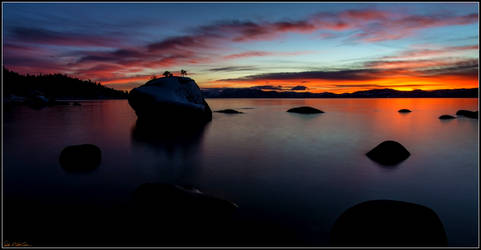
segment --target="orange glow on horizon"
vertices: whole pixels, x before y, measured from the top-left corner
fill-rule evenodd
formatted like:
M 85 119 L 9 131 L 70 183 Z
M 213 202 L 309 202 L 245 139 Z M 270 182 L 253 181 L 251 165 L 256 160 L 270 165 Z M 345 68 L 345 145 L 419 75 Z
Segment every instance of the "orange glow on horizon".
M 345 81 L 323 80 L 299 79 L 290 81 L 282 80 L 267 80 L 247 81 L 225 82 L 219 81 L 209 85 L 210 88 L 221 88 L 225 87 L 238 88 L 245 88 L 264 85 L 283 86 L 287 85 L 291 86 L 302 85 L 308 87 L 305 91 L 316 93 L 327 92 L 338 93 L 349 93 L 359 91 L 374 89 L 381 89 L 388 88 L 403 91 L 409 91 L 418 89 L 423 90 L 449 89 L 468 88 L 475 88 L 479 87 L 478 77 L 450 75 L 444 75 L 442 76 L 433 76 L 429 77 L 421 76 L 394 76 L 391 78 L 384 78 L 371 80 L 357 81 Z

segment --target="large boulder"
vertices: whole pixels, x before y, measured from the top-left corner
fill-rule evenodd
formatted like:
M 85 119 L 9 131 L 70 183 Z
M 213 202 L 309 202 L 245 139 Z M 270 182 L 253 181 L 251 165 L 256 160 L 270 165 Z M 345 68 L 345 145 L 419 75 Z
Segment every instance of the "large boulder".
M 408 109 L 401 109 L 397 111 L 400 113 L 409 113 L 412 111 Z
M 140 243 L 145 243 L 181 245 L 189 244 L 200 245 L 211 245 L 220 244 L 232 238 L 235 238 L 237 205 L 229 201 L 208 195 L 192 187 L 161 183 L 146 183 L 139 186 L 133 194 L 133 209 L 130 214 L 132 221 L 132 226 L 128 227 L 134 229 L 128 235 L 133 239 L 140 240 Z
M 410 155 L 409 151 L 403 146 L 399 143 L 395 141 L 388 140 L 381 143 L 366 154 L 370 159 L 382 165 L 395 165 L 407 159 Z
M 92 144 L 83 144 L 79 145 L 75 145 L 69 146 L 64 148 L 60 154 L 59 161 L 61 165 L 66 171 L 73 172 L 87 172 L 93 170 L 98 167 L 101 161 L 101 150 L 96 146 Z
M 309 114 L 324 113 L 324 112 L 318 109 L 312 107 L 306 106 L 300 106 L 302 107 L 297 107 L 287 110 L 287 112 L 296 113 L 305 114 Z
M 374 200 L 361 203 L 354 206 L 345 211 L 336 221 L 331 231 L 330 243 L 335 246 L 362 246 L 405 247 L 409 246 L 414 247 L 422 247 L 447 246 L 447 239 L 443 224 L 435 212 L 429 208 L 421 205 L 405 202 L 390 200 Z
M 159 121 L 172 123 L 179 121 L 193 123 L 204 123 L 212 120 L 212 112 L 209 106 L 205 101 L 203 97 L 200 89 L 193 79 L 185 77 L 174 77 L 172 76 L 150 80 L 145 84 L 130 91 L 128 98 L 129 104 L 135 111 L 139 119 L 143 119 L 151 121 Z
M 478 119 L 478 111 L 461 110 L 459 110 L 455 113 L 457 114 L 455 115 L 462 116 L 474 119 Z

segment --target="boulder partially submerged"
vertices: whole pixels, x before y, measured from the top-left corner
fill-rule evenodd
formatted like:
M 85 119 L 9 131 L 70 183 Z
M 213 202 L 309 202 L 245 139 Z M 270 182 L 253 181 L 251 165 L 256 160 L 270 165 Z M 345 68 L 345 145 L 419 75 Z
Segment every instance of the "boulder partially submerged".
M 455 113 L 457 114 L 455 115 L 462 116 L 474 119 L 478 119 L 478 111 L 461 110 L 459 110 Z
M 397 111 L 400 113 L 408 113 L 413 112 L 411 110 L 407 109 L 401 109 Z
M 238 207 L 235 203 L 203 193 L 195 188 L 177 185 L 162 183 L 145 183 L 138 187 L 135 191 L 133 195 L 134 200 L 137 205 L 144 208 L 146 212 L 152 209 L 161 215 L 168 215 L 170 219 L 178 220 L 187 218 L 188 217 L 193 216 L 196 218 L 189 218 L 189 220 L 195 220 L 210 217 L 218 218 L 218 216 L 233 213 Z
M 101 152 L 100 148 L 92 144 L 82 144 L 80 145 L 74 145 L 65 147 L 60 154 L 59 161 L 61 165 L 66 171 L 73 172 L 87 172 L 93 170 L 98 167 L 101 161 Z
M 143 119 L 151 121 L 160 121 L 170 123 L 181 121 L 192 123 L 205 123 L 212 120 L 212 112 L 209 106 L 205 101 L 203 97 L 200 89 L 193 79 L 185 77 L 174 77 L 172 76 L 150 80 L 145 84 L 130 91 L 128 98 L 129 104 L 135 111 L 139 119 Z
M 295 113 L 306 114 L 311 114 L 324 113 L 323 111 L 312 107 L 306 106 L 300 106 L 302 107 L 297 107 L 287 110 L 287 112 Z
M 233 109 L 224 109 L 222 110 L 213 111 L 216 112 L 228 114 L 239 114 L 244 113 Z
M 163 183 L 146 183 L 141 185 L 133 192 L 132 209 L 127 216 L 131 216 L 131 224 L 128 228 L 132 230 L 127 234 L 141 243 L 157 244 L 186 245 L 184 244 L 202 245 L 206 244 L 210 245 L 221 244 L 230 238 L 235 237 L 236 225 L 237 205 L 229 201 L 223 199 L 208 195 L 192 187 Z
M 361 203 L 354 206 L 345 211 L 336 221 L 331 230 L 331 234 L 330 243 L 335 246 L 381 246 L 385 247 L 416 246 L 428 247 L 441 246 L 447 246 L 447 239 L 443 224 L 435 212 L 430 208 L 420 205 L 412 203 L 390 200 L 374 200 Z
M 370 159 L 382 165 L 390 166 L 391 165 L 395 165 L 407 159 L 410 155 L 409 151 L 403 146 L 399 143 L 395 141 L 388 140 L 381 143 L 367 153 L 366 154 Z
M 456 117 L 449 115 L 443 115 L 439 116 L 439 119 L 444 120 L 446 120 L 455 119 Z

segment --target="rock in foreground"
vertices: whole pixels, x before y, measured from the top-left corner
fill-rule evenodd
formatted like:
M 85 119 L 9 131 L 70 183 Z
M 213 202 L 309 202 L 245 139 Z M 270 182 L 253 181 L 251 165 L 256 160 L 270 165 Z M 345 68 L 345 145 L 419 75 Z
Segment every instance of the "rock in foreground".
M 151 80 L 145 84 L 132 90 L 129 94 L 128 101 L 130 105 L 135 111 L 139 119 L 167 122 L 171 123 L 179 121 L 184 121 L 192 123 L 204 123 L 212 120 L 212 112 L 209 106 L 205 101 L 199 88 L 195 81 L 186 77 L 165 77 Z
M 216 112 L 228 114 L 239 114 L 244 113 L 233 109 L 224 109 L 222 110 L 213 111 Z
M 61 165 L 66 171 L 73 172 L 85 172 L 90 171 L 98 167 L 101 161 L 101 150 L 97 146 L 90 144 L 83 144 L 81 145 L 76 145 L 65 147 L 60 154 L 59 161 Z
M 439 119 L 444 120 L 455 119 L 456 117 L 449 115 L 441 115 L 439 118 Z
M 401 109 L 397 112 L 402 113 L 409 113 L 412 111 L 408 109 Z
M 312 107 L 306 106 L 301 106 L 303 107 L 298 107 L 292 108 L 288 110 L 287 111 L 287 112 L 296 113 L 305 114 L 309 114 L 324 113 L 324 112 L 318 109 Z
M 407 159 L 410 155 L 409 151 L 403 146 L 397 142 L 388 140 L 383 142 L 374 148 L 366 154 L 370 159 L 382 165 L 395 165 Z
M 461 116 L 463 116 L 474 119 L 478 119 L 478 111 L 461 110 L 458 110 L 456 113 L 456 115 Z
M 443 224 L 435 212 L 429 208 L 416 204 L 398 201 L 388 200 L 374 200 L 361 203 L 350 208 L 343 213 L 336 221 L 331 231 L 331 243 L 335 246 L 381 246 L 385 247 L 412 246 L 418 246 L 422 247 L 433 246 L 447 246 L 447 239 Z

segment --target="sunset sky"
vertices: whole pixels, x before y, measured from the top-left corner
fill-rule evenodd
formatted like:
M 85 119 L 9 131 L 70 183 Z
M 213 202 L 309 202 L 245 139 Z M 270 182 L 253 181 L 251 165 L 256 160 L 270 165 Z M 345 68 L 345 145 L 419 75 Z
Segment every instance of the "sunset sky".
M 18 73 L 63 73 L 83 79 L 91 79 L 113 88 L 127 90 L 145 83 L 153 74 L 161 75 L 166 69 L 176 74 L 183 68 L 203 88 L 263 86 L 260 89 L 342 93 L 377 88 L 392 88 L 400 90 L 424 89 L 469 88 L 478 87 L 478 21 L 479 5 L 475 3 L 246 3 L 3 3 L 3 66 Z

